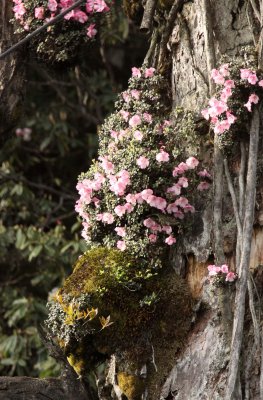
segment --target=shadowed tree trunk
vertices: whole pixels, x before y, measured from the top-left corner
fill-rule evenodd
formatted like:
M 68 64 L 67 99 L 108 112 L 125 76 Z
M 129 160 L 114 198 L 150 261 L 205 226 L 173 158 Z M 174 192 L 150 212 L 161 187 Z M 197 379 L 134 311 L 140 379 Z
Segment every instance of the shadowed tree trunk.
M 6 137 L 12 128 L 14 128 L 17 120 L 19 116 L 22 105 L 21 102 L 23 95 L 25 66 L 24 64 L 22 50 L 19 50 L 10 55 L 3 60 L 0 60 L 0 142 L 6 139 Z M 13 5 L 12 1 L 2 0 L 1 2 L 0 15 L 0 53 L 1 53 L 8 48 L 18 40 L 17 35 L 14 35 L 14 26 L 9 22 L 13 15 L 12 9 Z
M 258 314 L 262 292 L 263 236 L 262 178 L 257 173 L 262 162 L 262 112 L 260 104 L 253 113 L 247 135 L 248 139 L 240 142 L 227 160 L 214 140 L 200 139 L 200 159 L 211 165 L 214 175 L 214 191 L 193 224 L 193 229 L 173 255 L 175 273 L 179 274 L 188 284 L 195 303 L 191 327 L 184 339 L 183 346 L 179 346 L 172 334 L 169 342 L 156 339 L 150 344 L 147 361 L 144 356 L 133 371 L 128 359 L 132 348 L 121 354 L 113 354 L 109 360 L 103 376 L 98 377 L 98 398 L 102 400 L 113 399 L 137 400 L 141 399 L 216 400 L 258 400 L 263 398 L 263 375 L 261 365 L 262 340 L 261 323 Z M 209 0 L 162 2 L 164 6 L 158 9 L 158 2 L 148 0 L 145 7 L 147 14 L 143 19 L 142 30 L 151 32 L 152 41 L 146 59 L 147 64 L 170 73 L 173 107 L 182 107 L 195 113 L 196 124 L 203 124 L 199 113 L 206 105 L 210 96 L 214 94 L 215 88 L 210 79 L 211 70 L 224 62 L 223 55 L 233 59 L 239 57 L 245 46 L 252 46 L 257 50 L 258 66 L 262 64 L 262 41 L 260 28 L 263 18 L 263 4 L 260 8 L 257 1 L 227 0 Z M 72 375 L 65 380 L 36 380 L 25 378 L 0 378 L 0 398 L 20 399 L 17 394 L 17 384 L 21 387 L 22 393 L 30 393 L 27 398 L 74 399 L 91 398 L 82 386 L 73 390 L 77 377 Z M 226 263 L 238 273 L 239 278 L 236 287 L 213 288 L 206 280 L 207 266 L 213 260 L 219 265 Z M 1 65 L 3 81 L 1 96 L 8 98 L 6 115 L 9 119 L 1 125 L 10 126 L 10 117 L 13 113 L 12 95 L 17 100 L 17 88 L 21 88 L 22 74 L 17 75 L 18 82 L 13 86 L 14 73 L 20 66 L 16 53 L 13 57 L 13 72 L 9 72 L 5 64 Z M 138 386 L 135 376 L 144 380 L 143 391 Z M 5 27 L 4 34 L 11 40 L 10 32 Z M 154 25 L 152 18 L 155 12 Z

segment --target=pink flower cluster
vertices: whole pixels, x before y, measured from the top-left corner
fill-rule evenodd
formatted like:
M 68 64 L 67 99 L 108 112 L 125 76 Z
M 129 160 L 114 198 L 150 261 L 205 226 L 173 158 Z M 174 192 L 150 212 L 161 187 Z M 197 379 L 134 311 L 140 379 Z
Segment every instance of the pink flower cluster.
M 178 231 L 178 226 L 188 213 L 194 213 L 195 209 L 187 197 L 187 191 L 191 192 L 196 188 L 201 191 L 210 188 L 211 176 L 206 169 L 197 171 L 199 164 L 198 159 L 192 156 L 181 162 L 176 160 L 172 153 L 172 145 L 165 146 L 160 137 L 174 134 L 171 122 L 157 118 L 149 112 L 153 106 L 141 109 L 140 100 L 145 101 L 145 95 L 141 89 L 140 81 L 154 76 L 155 68 L 138 69 L 133 67 L 133 78 L 131 87 L 122 94 L 119 108 L 113 116 L 109 118 L 110 122 L 106 122 L 100 137 L 101 142 L 100 155 L 89 174 L 78 183 L 77 187 L 80 197 L 76 205 L 76 210 L 84 220 L 83 229 L 83 235 L 88 241 L 96 240 L 98 231 L 104 230 L 107 237 L 107 241 L 122 251 L 129 249 L 137 240 L 147 246 L 157 242 L 164 243 L 170 246 L 176 243 L 176 235 Z M 167 222 L 162 222 L 162 214 Z
M 230 79 L 230 73 L 228 64 L 224 64 L 218 69 L 213 69 L 211 75 L 212 78 L 215 83 L 222 86 L 219 93 L 219 98 L 213 97 L 209 100 L 209 107 L 201 111 L 202 116 L 206 119 L 211 121 L 215 134 L 221 134 L 229 130 L 232 124 L 236 123 L 237 118 L 231 111 L 228 105 L 228 101 L 233 94 L 233 90 L 236 86 L 235 80 Z M 255 72 L 249 69 L 240 69 L 240 79 L 252 85 L 256 85 L 263 87 L 263 80 L 259 80 Z M 248 102 L 244 105 L 250 113 L 252 110 L 252 104 L 257 104 L 260 98 L 254 93 L 249 96 Z
M 215 277 L 222 277 L 224 278 L 226 282 L 232 282 L 236 280 L 237 279 L 237 275 L 234 272 L 230 271 L 229 270 L 228 265 L 225 264 L 220 266 L 213 265 L 209 265 L 208 268 L 209 273 L 209 277 L 212 277 L 212 279 Z
M 32 10 L 27 7 L 27 0 L 13 0 L 15 5 L 13 8 L 15 18 L 23 27 L 26 31 L 30 30 L 30 25 L 34 19 L 39 20 L 48 21 L 74 4 L 74 0 L 48 0 L 47 6 L 45 7 L 41 5 Z M 64 16 L 64 20 L 70 20 L 79 22 L 81 24 L 86 24 L 89 19 L 93 14 L 97 13 L 101 13 L 108 12 L 110 9 L 106 2 L 103 0 L 86 0 L 85 6 L 81 8 L 77 8 L 71 11 Z M 97 32 L 94 23 L 90 23 L 86 28 L 87 30 L 86 32 L 88 37 L 91 38 L 95 36 Z

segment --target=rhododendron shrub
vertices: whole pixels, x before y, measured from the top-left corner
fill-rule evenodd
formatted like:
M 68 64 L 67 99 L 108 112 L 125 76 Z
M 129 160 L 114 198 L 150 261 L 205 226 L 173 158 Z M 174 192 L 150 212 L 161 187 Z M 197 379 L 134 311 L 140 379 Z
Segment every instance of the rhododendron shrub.
M 95 37 L 97 33 L 96 22 L 99 16 L 104 13 L 107 13 L 114 2 L 113 0 L 86 0 L 83 5 L 71 11 L 64 16 L 63 22 L 50 27 L 45 34 L 45 40 L 38 42 L 37 38 L 37 52 L 42 53 L 51 53 L 50 45 L 59 46 L 64 50 L 58 48 L 56 53 L 53 57 L 59 61 L 67 59 L 70 54 L 70 46 L 71 51 L 79 45 L 83 39 L 86 41 Z M 74 4 L 75 0 L 12 0 L 14 4 L 13 10 L 14 14 L 14 22 L 18 27 L 17 32 L 21 33 L 26 32 L 31 32 L 38 28 Z
M 259 97 L 262 96 L 263 78 L 262 73 L 256 70 L 253 64 L 252 60 L 246 60 L 245 66 L 241 67 L 233 62 L 230 62 L 222 65 L 217 69 L 213 69 L 211 75 L 212 80 L 215 82 L 217 89 L 216 95 L 209 100 L 208 107 L 202 110 L 201 115 L 210 122 L 213 130 L 219 142 L 231 144 L 233 139 L 238 139 L 238 136 L 249 119 L 249 115 L 252 111 L 254 106 L 259 102 Z
M 80 197 L 76 205 L 76 210 L 83 220 L 83 236 L 89 244 L 106 246 L 129 252 L 145 260 L 156 262 L 166 248 L 174 244 L 183 235 L 185 222 L 195 211 L 194 197 L 197 193 L 208 189 L 212 178 L 207 170 L 200 168 L 200 164 L 195 154 L 188 154 L 181 151 L 179 138 L 181 126 L 167 119 L 167 110 L 161 98 L 160 88 L 164 86 L 163 78 L 157 74 L 154 68 L 133 68 L 133 73 L 127 90 L 121 94 L 116 105 L 116 112 L 106 120 L 99 133 L 99 154 L 88 172 L 81 175 L 77 187 Z

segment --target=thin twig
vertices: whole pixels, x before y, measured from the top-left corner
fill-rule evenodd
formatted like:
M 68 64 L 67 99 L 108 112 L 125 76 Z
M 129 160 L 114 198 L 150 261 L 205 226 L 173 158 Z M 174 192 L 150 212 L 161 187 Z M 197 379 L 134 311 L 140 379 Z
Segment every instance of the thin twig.
M 31 33 L 14 45 L 12 46 L 1 54 L 0 55 L 0 60 L 4 59 L 7 56 L 28 42 L 34 37 L 41 33 L 43 31 L 50 26 L 51 26 L 62 20 L 64 16 L 74 9 L 82 4 L 86 0 L 77 0 L 74 4 L 63 11 L 59 14 Z
M 140 30 L 148 33 L 151 29 L 153 22 L 154 13 L 156 8 L 157 2 L 157 0 L 147 0 L 146 3 L 144 11 L 143 18 L 141 23 Z
M 262 68 L 263 64 L 263 29 L 263 3 L 261 0 L 260 7 L 260 34 L 258 42 L 258 67 L 261 68 Z
M 256 314 L 254 300 L 254 296 L 252 283 L 250 278 L 249 276 L 247 284 L 248 286 L 249 302 L 250 312 L 252 317 L 254 332 L 255 343 L 257 347 L 258 348 L 259 348 L 260 342 L 260 330 L 258 320 Z
M 256 189 L 257 160 L 258 156 L 259 128 L 259 112 L 257 108 L 255 108 L 253 114 L 251 123 L 249 153 L 246 187 L 245 209 L 243 235 L 242 250 L 240 266 L 240 273 L 236 291 L 235 306 L 233 329 L 229 367 L 229 373 L 225 397 L 226 400 L 232 400 L 234 397 L 237 378 L 239 368 L 239 364 L 243 333 L 245 309 L 245 300 L 247 287 L 251 246 L 251 241 L 253 229 L 255 203 Z
M 154 29 L 153 33 L 152 33 L 150 45 L 146 55 L 144 59 L 143 65 L 146 67 L 150 66 L 149 65 L 153 66 L 153 64 L 151 61 L 153 57 L 156 47 L 159 34 L 158 31 L 158 29 Z
M 257 7 L 257 5 L 255 1 L 256 0 L 250 0 L 250 3 L 254 12 L 255 15 L 259 22 L 261 21 L 261 18 L 260 13 Z
M 239 213 L 239 211 L 237 199 L 234 187 L 229 170 L 228 165 L 227 159 L 224 159 L 224 163 L 225 173 L 227 179 L 228 189 L 231 196 L 236 222 L 238 233 L 241 238 L 242 235 L 242 227 L 240 218 Z
M 245 178 L 246 158 L 246 151 L 245 144 L 244 142 L 240 142 L 241 158 L 240 164 L 239 179 L 239 214 L 241 221 L 243 221 L 244 207 L 245 187 Z

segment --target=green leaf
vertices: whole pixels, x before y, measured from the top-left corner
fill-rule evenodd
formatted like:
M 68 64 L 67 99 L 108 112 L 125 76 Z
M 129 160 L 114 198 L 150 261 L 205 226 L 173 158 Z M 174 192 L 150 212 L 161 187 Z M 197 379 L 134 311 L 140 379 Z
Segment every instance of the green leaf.
M 37 257 L 41 252 L 43 248 L 43 245 L 37 245 L 29 255 L 28 260 L 31 261 L 32 261 L 32 259 Z

